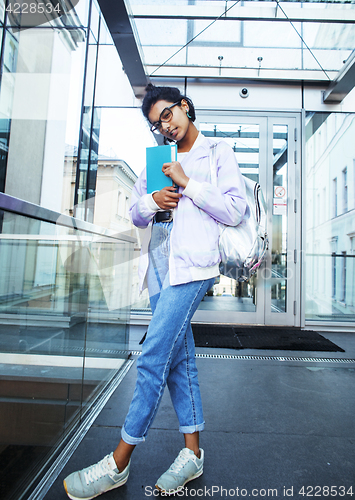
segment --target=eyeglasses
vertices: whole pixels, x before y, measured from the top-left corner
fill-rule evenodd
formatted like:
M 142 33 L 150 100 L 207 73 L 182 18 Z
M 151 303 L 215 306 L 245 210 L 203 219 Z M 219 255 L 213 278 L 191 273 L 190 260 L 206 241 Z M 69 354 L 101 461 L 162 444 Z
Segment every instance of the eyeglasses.
M 170 121 L 172 119 L 173 113 L 171 109 L 175 106 L 180 104 L 180 101 L 173 103 L 171 106 L 164 108 L 160 115 L 159 120 L 153 123 L 150 129 L 153 132 L 157 134 L 160 132 L 162 125 L 163 122 L 166 123 Z

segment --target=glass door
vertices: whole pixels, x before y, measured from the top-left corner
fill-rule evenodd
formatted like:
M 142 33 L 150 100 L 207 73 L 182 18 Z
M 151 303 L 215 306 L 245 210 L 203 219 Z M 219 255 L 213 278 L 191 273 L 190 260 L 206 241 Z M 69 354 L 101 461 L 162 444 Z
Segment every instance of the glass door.
M 299 254 L 300 246 L 300 151 L 298 137 L 297 117 L 281 117 L 268 117 L 267 181 L 266 186 L 268 218 L 269 249 L 264 270 L 263 283 L 265 290 L 265 324 L 274 325 L 300 326 L 300 276 L 299 272 L 300 262 Z
M 298 275 L 296 253 L 296 202 L 291 201 L 296 197 L 296 164 L 297 160 L 295 134 L 297 117 L 276 117 L 253 115 L 246 116 L 229 113 L 220 114 L 199 114 L 198 127 L 205 136 L 224 140 L 233 148 L 242 174 L 261 184 L 268 210 L 267 227 L 270 243 L 266 261 L 255 275 L 248 282 L 240 283 L 224 276 L 217 278 L 213 287 L 204 298 L 194 316 L 194 321 L 212 323 L 293 325 L 299 324 L 299 310 L 295 304 Z

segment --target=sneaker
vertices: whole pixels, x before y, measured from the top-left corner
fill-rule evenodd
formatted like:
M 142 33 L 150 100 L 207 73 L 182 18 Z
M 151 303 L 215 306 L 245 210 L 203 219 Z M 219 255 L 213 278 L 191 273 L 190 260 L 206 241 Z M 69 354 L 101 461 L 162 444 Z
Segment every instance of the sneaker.
M 202 475 L 203 473 L 204 451 L 200 448 L 200 460 L 191 449 L 185 448 L 180 451 L 178 456 L 168 470 L 160 477 L 155 485 L 157 489 L 166 494 L 171 495 L 181 490 L 186 483 Z
M 126 483 L 129 475 L 130 461 L 126 467 L 121 473 L 117 468 L 112 452 L 96 464 L 93 465 L 80 471 L 74 472 L 64 479 L 64 487 L 68 497 L 74 500 L 89 500 L 94 498 L 105 492 L 116 488 Z

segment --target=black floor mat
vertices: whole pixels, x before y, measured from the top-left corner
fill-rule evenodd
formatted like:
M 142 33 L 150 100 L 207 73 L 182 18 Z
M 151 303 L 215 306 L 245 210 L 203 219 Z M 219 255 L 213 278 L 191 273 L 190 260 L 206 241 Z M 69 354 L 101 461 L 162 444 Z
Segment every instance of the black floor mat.
M 206 325 L 194 325 L 192 326 L 196 347 L 230 348 L 235 349 L 263 349 L 282 350 L 315 351 L 344 352 L 344 350 L 318 333 L 313 331 L 303 330 L 297 328 L 277 327 L 239 327 Z

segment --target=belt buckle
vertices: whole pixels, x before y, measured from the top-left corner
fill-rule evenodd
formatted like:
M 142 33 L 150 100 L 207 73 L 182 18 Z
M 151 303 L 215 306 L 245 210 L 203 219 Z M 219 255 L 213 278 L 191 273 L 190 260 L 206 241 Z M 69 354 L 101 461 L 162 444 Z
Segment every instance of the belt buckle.
M 167 222 L 168 223 L 172 221 L 173 219 L 173 210 L 170 210 L 170 215 L 168 219 L 163 221 L 163 222 Z
M 154 217 L 153 221 L 156 223 L 160 222 L 167 223 L 171 222 L 173 219 L 173 211 L 171 210 L 167 210 L 163 212 L 158 212 Z M 159 215 L 166 214 L 169 213 L 169 217 L 168 218 L 160 219 L 161 218 L 157 219 L 158 213 Z

